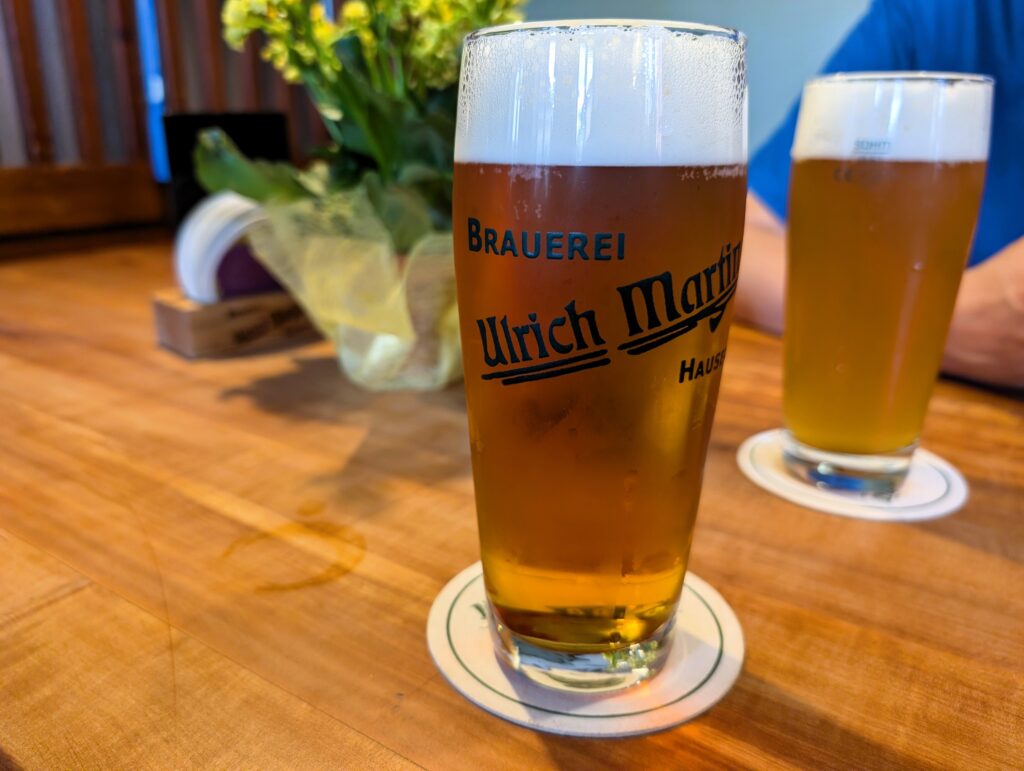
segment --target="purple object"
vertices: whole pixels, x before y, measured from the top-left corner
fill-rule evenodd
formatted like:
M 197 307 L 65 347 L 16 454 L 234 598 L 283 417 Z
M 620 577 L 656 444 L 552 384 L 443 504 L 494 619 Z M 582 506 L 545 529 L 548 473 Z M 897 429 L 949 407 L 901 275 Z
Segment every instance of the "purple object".
M 217 268 L 217 281 L 221 298 L 227 298 L 269 292 L 282 289 L 276 280 L 254 257 L 247 243 L 240 241 L 231 247 L 224 255 Z

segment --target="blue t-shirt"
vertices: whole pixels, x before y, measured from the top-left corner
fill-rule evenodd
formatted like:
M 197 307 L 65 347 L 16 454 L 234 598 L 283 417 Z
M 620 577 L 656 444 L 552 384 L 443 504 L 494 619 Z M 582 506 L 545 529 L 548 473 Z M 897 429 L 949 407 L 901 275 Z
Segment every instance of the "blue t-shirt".
M 823 73 L 881 70 L 927 70 L 985 74 L 995 78 L 994 107 L 989 164 L 978 226 L 969 264 L 979 263 L 1024 234 L 1024 1 L 1015 0 L 874 0 L 866 13 L 824 67 Z M 750 186 L 762 201 L 779 216 L 785 220 L 790 169 L 790 153 L 799 109 L 799 101 L 776 131 L 751 160 L 749 172 Z

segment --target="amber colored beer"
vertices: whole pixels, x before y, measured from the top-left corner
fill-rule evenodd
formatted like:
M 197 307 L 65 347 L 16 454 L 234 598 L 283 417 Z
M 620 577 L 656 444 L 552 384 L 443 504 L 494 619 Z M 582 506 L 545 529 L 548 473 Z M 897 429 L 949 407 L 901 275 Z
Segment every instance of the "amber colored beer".
M 456 163 L 453 225 L 471 446 L 486 588 L 498 622 L 523 638 L 568 651 L 608 651 L 648 638 L 670 619 L 678 601 L 687 564 L 731 314 L 743 232 L 746 165 L 678 167 L 553 166 Z M 633 354 L 619 346 L 664 330 L 718 302 L 724 310 L 713 325 L 707 318 L 652 349 Z M 668 272 L 672 283 L 650 282 L 648 298 L 636 282 Z M 567 373 L 549 377 L 551 360 L 571 361 Z M 494 373 L 524 371 L 518 383 L 514 375 L 499 381 Z
M 789 223 L 789 275 L 786 326 L 784 409 L 787 429 L 801 442 L 826 451 L 859 454 L 888 453 L 916 442 L 939 367 L 956 295 L 970 247 L 984 183 L 985 162 L 944 162 L 861 159 L 795 159 L 791 179 Z
M 479 31 L 466 38 L 461 75 L 454 161 L 453 220 L 454 251 L 471 448 L 489 626 L 499 660 L 545 686 L 566 690 L 612 690 L 652 677 L 667 661 L 690 547 L 742 253 L 747 156 L 745 38 L 734 30 L 675 22 L 584 20 L 516 25 Z

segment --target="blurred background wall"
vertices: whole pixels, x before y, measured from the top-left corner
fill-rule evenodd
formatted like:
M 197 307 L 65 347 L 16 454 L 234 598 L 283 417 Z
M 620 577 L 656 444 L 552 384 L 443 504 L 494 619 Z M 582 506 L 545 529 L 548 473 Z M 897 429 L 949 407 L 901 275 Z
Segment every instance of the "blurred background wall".
M 229 51 L 221 39 L 220 18 L 221 0 L 0 0 L 0 236 L 161 221 L 167 208 L 164 184 L 171 178 L 162 116 L 268 110 L 288 116 L 287 154 L 300 161 L 327 138 L 322 124 L 301 88 L 286 86 L 250 45 L 242 55 Z M 867 6 L 869 0 L 531 0 L 526 11 L 531 20 L 596 17 L 621 17 L 688 20 L 740 28 L 749 38 L 750 148 L 753 153 L 782 118 L 806 78 L 813 75 Z M 323 0 L 331 12 L 340 7 L 340 0 Z
M 752 154 L 774 129 L 797 96 L 803 82 L 817 71 L 846 33 L 867 8 L 870 0 L 629 0 L 531 0 L 527 12 L 530 20 L 547 20 L 586 17 L 597 18 L 607 17 L 682 20 L 721 25 L 742 30 L 748 37 L 748 67 L 750 94 L 750 149 Z

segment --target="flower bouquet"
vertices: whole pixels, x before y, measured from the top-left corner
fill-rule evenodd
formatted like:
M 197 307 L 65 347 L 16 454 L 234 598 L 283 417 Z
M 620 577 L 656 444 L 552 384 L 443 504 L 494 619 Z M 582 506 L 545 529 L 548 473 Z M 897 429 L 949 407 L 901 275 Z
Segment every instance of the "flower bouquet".
M 318 152 L 316 161 L 306 169 L 246 159 L 222 132 L 213 129 L 200 136 L 195 158 L 198 178 L 210 192 L 230 190 L 262 203 L 267 220 L 249 236 L 257 256 L 308 311 L 311 319 L 335 345 L 342 368 L 353 381 L 371 390 L 440 388 L 461 376 L 461 362 L 454 286 L 450 212 L 457 85 L 462 38 L 475 28 L 520 20 L 521 0 L 348 0 L 334 21 L 318 0 L 226 0 L 222 13 L 225 41 L 239 50 L 254 33 L 262 34 L 262 54 L 287 81 L 303 84 L 324 122 L 332 143 Z

